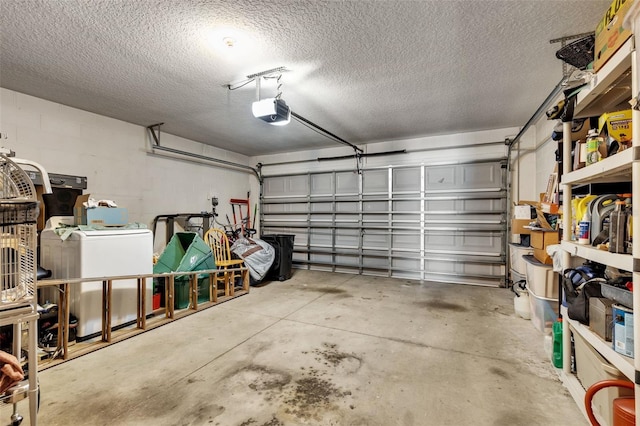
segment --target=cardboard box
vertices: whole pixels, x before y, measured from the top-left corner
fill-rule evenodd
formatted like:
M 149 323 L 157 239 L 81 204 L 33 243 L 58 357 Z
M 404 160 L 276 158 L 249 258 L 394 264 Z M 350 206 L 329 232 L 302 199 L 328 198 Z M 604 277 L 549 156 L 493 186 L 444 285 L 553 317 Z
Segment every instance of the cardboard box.
M 87 208 L 82 204 L 90 198 L 89 194 L 77 196 L 74 208 L 74 221 L 75 225 L 89 225 L 112 226 L 123 226 L 128 224 L 128 212 L 126 208 L 115 208 L 105 207 Z
M 516 219 L 524 219 L 531 220 L 532 218 L 531 206 L 527 205 L 515 205 L 513 211 L 513 218 Z
M 626 41 L 632 34 L 630 29 L 626 29 L 622 26 L 624 18 L 634 0 L 613 0 L 611 4 L 598 24 L 595 31 L 594 61 L 593 68 L 597 72 L 608 60 Z
M 545 249 L 548 245 L 555 244 L 559 244 L 559 233 L 556 231 L 550 231 L 532 230 L 530 244 L 533 248 L 538 249 Z
M 634 354 L 633 316 L 633 311 L 630 309 L 618 304 L 612 304 L 613 328 L 612 337 L 613 343 L 613 347 L 615 351 L 623 355 L 633 358 Z
M 540 210 L 544 213 L 553 214 L 558 214 L 560 205 L 553 203 L 543 202 L 542 201 Z
M 599 133 L 605 131 L 607 135 L 619 142 L 629 142 L 632 138 L 632 109 L 602 114 L 599 118 L 598 123 L 598 129 Z
M 533 251 L 534 258 L 538 260 L 540 262 L 546 265 L 550 265 L 553 264 L 553 260 L 550 256 L 546 251 L 546 249 L 542 249 L 534 248 Z
M 530 234 L 531 230 L 527 228 L 524 228 L 524 226 L 528 226 L 530 224 L 531 220 L 527 219 L 512 219 L 511 222 L 511 230 L 512 234 Z

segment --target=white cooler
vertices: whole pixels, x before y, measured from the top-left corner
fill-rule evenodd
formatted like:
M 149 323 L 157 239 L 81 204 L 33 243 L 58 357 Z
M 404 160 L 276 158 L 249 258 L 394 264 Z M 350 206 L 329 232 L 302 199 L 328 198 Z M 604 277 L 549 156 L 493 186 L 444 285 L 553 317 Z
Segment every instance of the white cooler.
M 153 273 L 153 243 L 152 232 L 148 229 L 127 229 L 116 228 L 107 230 L 83 231 L 76 230 L 64 241 L 51 229 L 42 230 L 40 243 L 41 257 L 40 265 L 51 270 L 53 279 L 149 274 Z M 102 329 L 102 281 L 70 284 L 70 311 L 78 318 L 77 335 L 78 341 L 98 336 Z M 113 281 L 111 323 L 113 327 L 134 322 L 137 318 L 137 279 Z M 152 285 L 148 282 L 146 290 L 147 312 L 152 312 Z

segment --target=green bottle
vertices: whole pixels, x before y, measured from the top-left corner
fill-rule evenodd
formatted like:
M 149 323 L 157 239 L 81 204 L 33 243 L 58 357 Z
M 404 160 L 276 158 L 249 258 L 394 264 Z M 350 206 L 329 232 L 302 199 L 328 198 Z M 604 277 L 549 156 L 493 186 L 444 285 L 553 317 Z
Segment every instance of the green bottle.
M 563 327 L 562 318 L 558 318 L 557 322 L 554 322 L 552 330 L 553 338 L 553 349 L 552 360 L 554 367 L 559 368 L 563 368 Z

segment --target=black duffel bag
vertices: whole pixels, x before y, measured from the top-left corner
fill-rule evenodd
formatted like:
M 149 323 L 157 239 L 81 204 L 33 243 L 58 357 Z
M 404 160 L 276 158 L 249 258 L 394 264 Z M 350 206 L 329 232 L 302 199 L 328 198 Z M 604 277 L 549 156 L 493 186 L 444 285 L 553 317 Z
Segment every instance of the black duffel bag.
M 568 315 L 570 319 L 575 320 L 585 325 L 589 325 L 589 298 L 594 297 L 603 298 L 601 291 L 601 283 L 606 282 L 604 278 L 593 278 L 589 279 L 582 271 L 574 269 L 568 269 L 564 271 L 562 278 L 562 285 L 564 292 L 568 310 Z M 576 273 L 583 275 L 576 281 Z

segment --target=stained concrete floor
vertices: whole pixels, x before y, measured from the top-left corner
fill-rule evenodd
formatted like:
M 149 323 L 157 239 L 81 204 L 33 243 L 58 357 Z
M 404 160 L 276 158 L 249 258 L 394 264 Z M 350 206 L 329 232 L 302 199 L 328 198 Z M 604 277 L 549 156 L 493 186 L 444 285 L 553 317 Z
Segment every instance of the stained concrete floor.
M 512 292 L 502 289 L 434 283 L 296 270 L 292 279 L 252 289 L 251 293 L 41 372 L 39 377 L 42 395 L 38 421 L 39 425 L 231 425 L 254 426 L 303 425 L 528 425 L 588 425 L 574 401 L 561 384 L 544 349 L 542 334 L 527 321 L 514 316 Z M 11 413 L 7 405 L 0 412 L 0 424 L 6 423 Z M 27 414 L 27 406 L 22 404 L 21 413 Z

